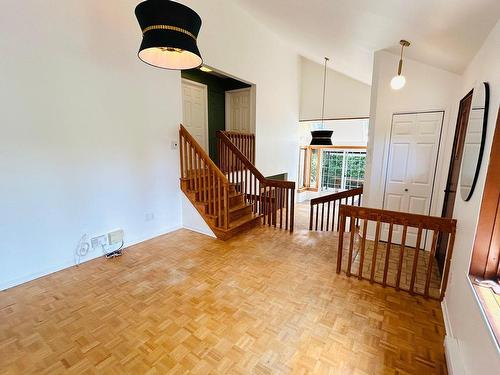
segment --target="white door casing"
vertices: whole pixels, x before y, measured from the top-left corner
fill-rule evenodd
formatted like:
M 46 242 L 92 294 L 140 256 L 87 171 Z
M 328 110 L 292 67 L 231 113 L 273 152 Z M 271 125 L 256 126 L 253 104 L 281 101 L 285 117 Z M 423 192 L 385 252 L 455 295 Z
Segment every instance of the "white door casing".
M 208 153 L 208 97 L 207 86 L 203 84 L 185 79 L 182 79 L 182 91 L 183 113 L 183 125 L 196 140 L 204 150 Z
M 384 197 L 383 209 L 425 215 L 430 215 L 432 197 L 439 150 L 444 112 L 437 112 L 398 114 L 393 115 Z M 406 246 L 416 246 L 417 229 L 409 228 L 407 234 Z M 395 226 L 392 241 L 396 243 L 401 243 L 402 227 Z M 380 239 L 387 240 L 388 225 L 383 226 Z M 425 248 L 427 233 L 423 232 L 421 248 Z
M 253 114 L 254 110 L 252 90 L 251 88 L 245 88 L 236 90 L 226 91 L 225 95 L 226 99 L 226 130 L 231 131 L 235 131 L 243 133 L 254 133 Z

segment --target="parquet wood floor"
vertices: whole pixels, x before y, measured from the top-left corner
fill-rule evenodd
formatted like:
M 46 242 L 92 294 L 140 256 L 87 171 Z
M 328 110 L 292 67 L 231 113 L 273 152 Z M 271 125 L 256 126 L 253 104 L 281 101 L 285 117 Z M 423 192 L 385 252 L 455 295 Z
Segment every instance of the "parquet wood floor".
M 336 235 L 331 233 L 310 233 L 299 224 L 295 233 L 259 227 L 225 242 L 184 230 L 177 231 L 127 249 L 123 257 L 110 260 L 99 259 L 51 275 L 0 293 L 0 374 L 326 374 L 446 374 L 443 349 L 444 327 L 439 303 L 335 274 Z

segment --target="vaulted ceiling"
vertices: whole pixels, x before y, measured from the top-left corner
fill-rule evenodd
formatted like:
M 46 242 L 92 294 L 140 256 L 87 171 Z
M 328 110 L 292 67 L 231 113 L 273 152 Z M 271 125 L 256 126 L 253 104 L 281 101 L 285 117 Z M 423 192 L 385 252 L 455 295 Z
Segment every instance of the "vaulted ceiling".
M 321 63 L 325 55 L 332 58 L 332 67 L 337 70 L 366 83 L 371 83 L 373 52 L 383 49 L 399 54 L 399 39 L 409 39 L 413 45 L 404 53 L 408 57 L 456 73 L 461 73 L 475 54 L 490 31 L 500 17 L 500 0 L 236 0 L 238 4 L 282 38 L 293 44 L 299 53 Z

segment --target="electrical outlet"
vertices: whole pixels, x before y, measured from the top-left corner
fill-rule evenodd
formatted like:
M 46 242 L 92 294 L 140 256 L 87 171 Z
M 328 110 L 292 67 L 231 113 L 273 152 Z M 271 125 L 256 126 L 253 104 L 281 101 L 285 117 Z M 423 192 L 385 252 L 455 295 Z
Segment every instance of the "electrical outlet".
M 179 146 L 178 141 L 174 140 L 176 141 L 172 141 L 171 144 L 171 149 L 173 150 L 177 150 Z
M 106 235 L 100 235 L 102 236 L 93 237 L 91 240 L 91 245 L 93 249 L 100 248 L 101 248 L 108 245 L 108 236 Z
M 146 213 L 145 216 L 145 221 L 148 222 L 153 221 L 155 218 L 155 214 L 152 212 L 148 213 Z
M 108 233 L 108 242 L 110 246 L 123 243 L 124 237 L 124 231 L 121 229 L 119 229 Z

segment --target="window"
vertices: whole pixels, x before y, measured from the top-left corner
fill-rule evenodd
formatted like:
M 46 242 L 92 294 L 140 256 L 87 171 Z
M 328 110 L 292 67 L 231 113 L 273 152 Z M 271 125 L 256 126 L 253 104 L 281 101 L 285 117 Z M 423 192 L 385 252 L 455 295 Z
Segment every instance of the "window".
M 324 190 L 349 190 L 363 186 L 365 172 L 366 158 L 366 151 L 338 150 L 324 150 L 322 158 L 321 189 Z

